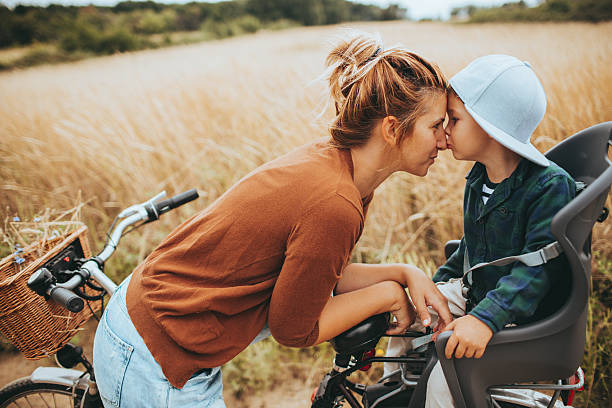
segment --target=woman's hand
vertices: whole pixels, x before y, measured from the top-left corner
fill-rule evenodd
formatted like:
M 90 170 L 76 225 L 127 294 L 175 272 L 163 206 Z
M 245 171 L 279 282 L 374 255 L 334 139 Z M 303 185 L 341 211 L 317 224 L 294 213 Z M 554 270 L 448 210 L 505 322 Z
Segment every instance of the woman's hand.
M 388 293 L 393 297 L 394 301 L 389 311 L 395 317 L 395 321 L 391 321 L 389 330 L 385 333 L 389 335 L 402 334 L 414 323 L 416 317 L 416 313 L 413 305 L 403 287 L 399 284 L 395 282 L 389 281 L 390 282 L 385 282 L 389 287 Z
M 411 265 L 404 265 L 405 285 L 408 289 L 413 303 L 416 308 L 416 312 L 421 320 L 424 326 L 429 326 L 431 323 L 431 317 L 427 307 L 430 306 L 436 311 L 439 316 L 438 321 L 433 331 L 443 330 L 445 326 L 452 322 L 453 318 L 448 306 L 448 302 L 430 278 L 420 269 Z

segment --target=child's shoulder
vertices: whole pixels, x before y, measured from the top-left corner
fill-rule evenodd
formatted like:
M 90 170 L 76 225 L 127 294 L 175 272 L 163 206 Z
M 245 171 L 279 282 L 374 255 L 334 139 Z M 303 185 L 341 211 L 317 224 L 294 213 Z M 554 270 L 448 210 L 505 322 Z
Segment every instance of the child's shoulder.
M 550 166 L 545 167 L 534 164 L 531 165 L 530 178 L 534 179 L 539 185 L 554 183 L 567 184 L 571 186 L 575 186 L 575 182 L 571 176 L 561 167 L 554 162 L 549 160 Z

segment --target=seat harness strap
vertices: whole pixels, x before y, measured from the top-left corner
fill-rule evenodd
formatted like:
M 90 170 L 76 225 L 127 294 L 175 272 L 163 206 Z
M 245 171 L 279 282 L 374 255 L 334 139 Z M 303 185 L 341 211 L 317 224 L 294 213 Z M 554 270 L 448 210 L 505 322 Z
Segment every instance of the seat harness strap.
M 473 271 L 486 266 L 502 266 L 517 262 L 521 262 L 528 266 L 538 266 L 548 262 L 557 257 L 563 252 L 562 248 L 558 241 L 555 241 L 538 250 L 524 254 L 500 258 L 490 262 L 482 262 L 470 268 L 467 246 L 464 253 L 463 278 L 462 296 L 466 299 L 466 313 L 473 307 L 470 294 L 473 283 Z
M 538 266 L 548 262 L 557 257 L 563 252 L 562 248 L 558 241 L 555 241 L 538 250 L 524 254 L 500 258 L 493 261 L 480 263 L 470 268 L 467 247 L 464 254 L 464 282 L 470 285 L 473 283 L 472 272 L 477 269 L 487 266 L 503 266 L 517 261 L 529 266 Z

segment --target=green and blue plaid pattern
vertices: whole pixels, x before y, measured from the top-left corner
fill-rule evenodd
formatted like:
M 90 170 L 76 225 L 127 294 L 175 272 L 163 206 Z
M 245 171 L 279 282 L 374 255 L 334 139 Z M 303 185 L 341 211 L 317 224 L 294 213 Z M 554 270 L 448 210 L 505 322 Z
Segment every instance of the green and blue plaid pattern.
M 510 177 L 499 183 L 485 205 L 481 197 L 486 168 L 477 162 L 467 176 L 464 198 L 464 236 L 458 249 L 434 275 L 434 281 L 446 281 L 453 277 L 461 277 L 463 273 L 464 254 L 467 245 L 470 266 L 500 258 L 536 251 L 555 240 L 550 231 L 550 226 L 553 216 L 574 197 L 576 189 L 573 179 L 561 168 L 553 163 L 548 167 L 541 167 L 523 158 Z M 562 255 L 543 265 L 530 267 L 518 262 L 504 266 L 488 266 L 473 272 L 472 304 L 476 306 L 468 313 L 478 318 L 496 332 L 511 323 L 521 324 L 535 320 L 550 313 L 562 305 L 569 288 L 569 267 L 566 256 Z

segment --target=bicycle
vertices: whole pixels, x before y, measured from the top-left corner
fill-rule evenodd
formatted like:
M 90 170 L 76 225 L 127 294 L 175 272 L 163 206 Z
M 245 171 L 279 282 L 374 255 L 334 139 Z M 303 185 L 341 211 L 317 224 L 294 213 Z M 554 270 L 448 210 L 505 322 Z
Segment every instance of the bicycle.
M 148 201 L 130 206 L 118 214 L 110 228 L 104 248 L 98 255 L 85 259 L 75 259 L 75 270 L 58 270 L 56 260 L 65 258 L 69 250 L 74 255 L 75 248 L 71 246 L 64 249 L 32 274 L 28 281 L 28 286 L 41 296 L 45 296 L 62 305 L 72 312 L 80 312 L 88 301 L 101 299 L 107 294 L 112 295 L 118 287 L 104 272 L 105 263 L 115 251 L 122 236 L 126 233 L 145 224 L 155 221 L 163 214 L 200 197 L 196 190 L 192 189 L 164 200 L 165 192 L 160 193 Z M 103 406 L 97 389 L 93 367 L 84 354 L 82 348 L 68 343 L 55 354 L 56 363 L 61 367 L 38 367 L 30 376 L 15 380 L 0 389 L 0 408 L 12 406 L 95 408 Z M 97 296 L 85 295 L 80 288 L 85 284 L 99 293 Z M 81 363 L 86 370 L 82 371 L 72 369 Z M 116 226 L 117 220 L 121 220 Z

